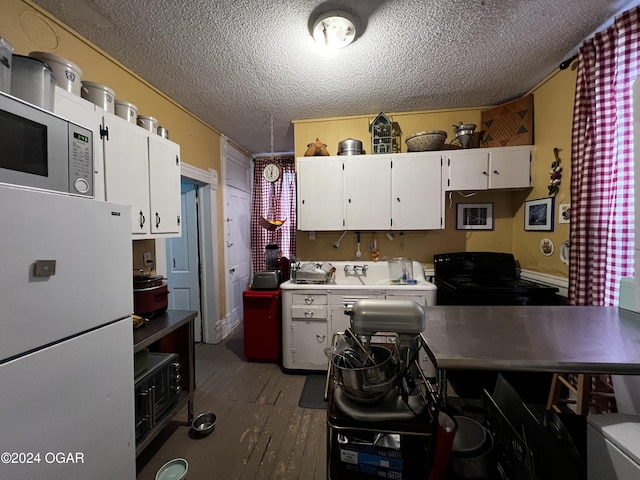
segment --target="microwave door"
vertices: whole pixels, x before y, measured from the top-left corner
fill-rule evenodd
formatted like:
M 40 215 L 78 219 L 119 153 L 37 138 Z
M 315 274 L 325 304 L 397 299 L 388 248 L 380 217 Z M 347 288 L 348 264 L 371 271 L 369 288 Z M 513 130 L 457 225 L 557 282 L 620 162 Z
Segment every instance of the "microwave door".
M 18 102 L 6 103 L 6 98 L 2 97 L 0 104 L 0 170 L 0 183 L 27 186 L 40 189 L 64 192 L 69 192 L 68 157 L 68 122 L 62 121 L 43 111 Z

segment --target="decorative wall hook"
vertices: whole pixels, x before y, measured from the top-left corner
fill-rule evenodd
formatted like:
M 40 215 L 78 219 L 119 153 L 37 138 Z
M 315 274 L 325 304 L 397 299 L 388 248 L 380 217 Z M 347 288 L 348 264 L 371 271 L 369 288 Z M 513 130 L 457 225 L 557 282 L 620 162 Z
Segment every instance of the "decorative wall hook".
M 558 193 L 561 182 L 562 174 L 562 168 L 560 165 L 561 159 L 560 161 L 559 153 L 560 149 L 556 147 L 554 151 L 555 160 L 551 163 L 550 178 L 550 183 L 548 186 L 549 195 L 554 195 Z

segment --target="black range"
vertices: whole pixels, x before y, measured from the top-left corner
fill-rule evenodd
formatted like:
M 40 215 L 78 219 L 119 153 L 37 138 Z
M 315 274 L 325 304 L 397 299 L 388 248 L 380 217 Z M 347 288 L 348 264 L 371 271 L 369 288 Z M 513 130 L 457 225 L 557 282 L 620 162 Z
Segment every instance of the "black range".
M 519 278 L 516 261 L 513 255 L 509 253 L 489 252 L 457 252 L 434 255 L 435 275 L 435 283 L 438 288 L 437 293 L 437 305 L 556 305 L 561 303 L 561 297 L 557 294 L 560 289 L 524 280 Z

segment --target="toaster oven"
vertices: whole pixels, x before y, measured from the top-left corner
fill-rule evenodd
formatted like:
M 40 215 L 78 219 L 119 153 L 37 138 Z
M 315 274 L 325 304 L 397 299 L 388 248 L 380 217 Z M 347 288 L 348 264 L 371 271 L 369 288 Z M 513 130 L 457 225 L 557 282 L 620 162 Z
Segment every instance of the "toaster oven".
M 174 353 L 160 353 L 148 352 L 147 369 L 134 378 L 135 388 L 135 421 L 136 441 L 154 426 L 160 420 L 162 416 L 175 402 L 181 391 L 180 378 L 181 380 L 179 356 Z

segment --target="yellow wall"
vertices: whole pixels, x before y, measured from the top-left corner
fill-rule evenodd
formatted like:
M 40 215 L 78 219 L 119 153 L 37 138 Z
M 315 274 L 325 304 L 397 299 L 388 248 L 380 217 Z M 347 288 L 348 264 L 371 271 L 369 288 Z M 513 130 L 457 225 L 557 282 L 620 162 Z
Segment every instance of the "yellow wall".
M 139 114 L 155 116 L 169 132 L 170 139 L 181 146 L 181 161 L 204 170 L 211 168 L 221 172 L 220 147 L 221 134 L 196 117 L 144 80 L 50 14 L 28 0 L 3 0 L 0 18 L 0 35 L 12 45 L 16 54 L 26 55 L 32 51 L 46 51 L 71 60 L 81 68 L 83 79 L 106 85 L 115 90 L 117 98 L 137 105 Z M 141 263 L 142 251 L 156 252 L 152 241 L 133 241 L 134 267 L 138 267 L 136 262 Z M 221 272 L 219 281 L 221 286 L 219 294 L 221 309 L 221 315 L 225 315 L 224 290 L 225 277 Z M 218 231 L 223 231 L 221 210 L 218 214 Z M 218 189 L 218 205 L 223 205 L 222 189 Z M 219 265 L 225 264 L 221 255 Z
M 404 232 L 404 249 L 400 248 L 399 232 L 394 232 L 396 239 L 390 242 L 383 232 L 363 232 L 362 240 L 363 259 L 370 259 L 367 248 L 371 239 L 376 237 L 381 258 L 399 256 L 410 257 L 432 266 L 434 254 L 458 251 L 490 251 L 513 252 L 522 268 L 568 278 L 568 267 L 559 260 L 559 244 L 569 238 L 569 224 L 557 224 L 557 209 L 559 203 L 569 203 L 571 121 L 575 83 L 575 71 L 565 70 L 553 75 L 534 90 L 534 188 L 522 191 L 498 191 L 480 192 L 469 198 L 457 192 L 445 193 L 445 229 L 436 231 L 418 231 Z M 369 125 L 379 111 L 369 116 L 303 120 L 294 121 L 295 156 L 303 156 L 308 144 L 319 138 L 327 147 L 330 154 L 336 155 L 339 141 L 348 138 L 360 139 L 367 154 L 371 151 Z M 404 140 L 407 136 L 422 130 L 446 130 L 449 134 L 447 142 L 453 138 L 452 125 L 459 122 L 474 123 L 481 129 L 481 111 L 487 107 L 479 107 L 474 109 L 424 112 L 388 113 L 402 130 L 402 152 L 406 151 Z M 560 148 L 561 165 L 564 169 L 562 181 L 555 205 L 556 217 L 554 232 L 524 232 L 523 201 L 549 196 L 547 188 L 554 147 Z M 310 240 L 308 232 L 297 232 L 297 254 L 300 259 L 331 260 L 355 260 L 356 238 L 355 232 L 349 232 L 341 243 L 339 250 L 332 247 L 342 232 L 316 232 L 316 240 Z M 458 231 L 455 227 L 455 204 L 462 202 L 494 202 L 495 227 L 493 231 Z M 549 257 L 542 255 L 539 245 L 542 238 L 551 238 L 557 250 Z
M 558 71 L 534 90 L 535 167 L 534 186 L 527 199 L 547 198 L 551 165 L 554 160 L 554 148 L 559 148 L 560 165 L 563 169 L 559 192 L 555 195 L 554 232 L 524 232 L 524 206 L 520 205 L 513 222 L 514 255 L 523 268 L 561 277 L 568 278 L 568 266 L 560 260 L 559 252 L 560 244 L 569 238 L 569 224 L 558 224 L 558 205 L 570 202 L 571 154 L 571 138 L 576 77 L 576 70 L 569 69 Z M 555 246 L 555 252 L 549 258 L 541 253 L 539 245 L 543 238 L 550 238 Z

